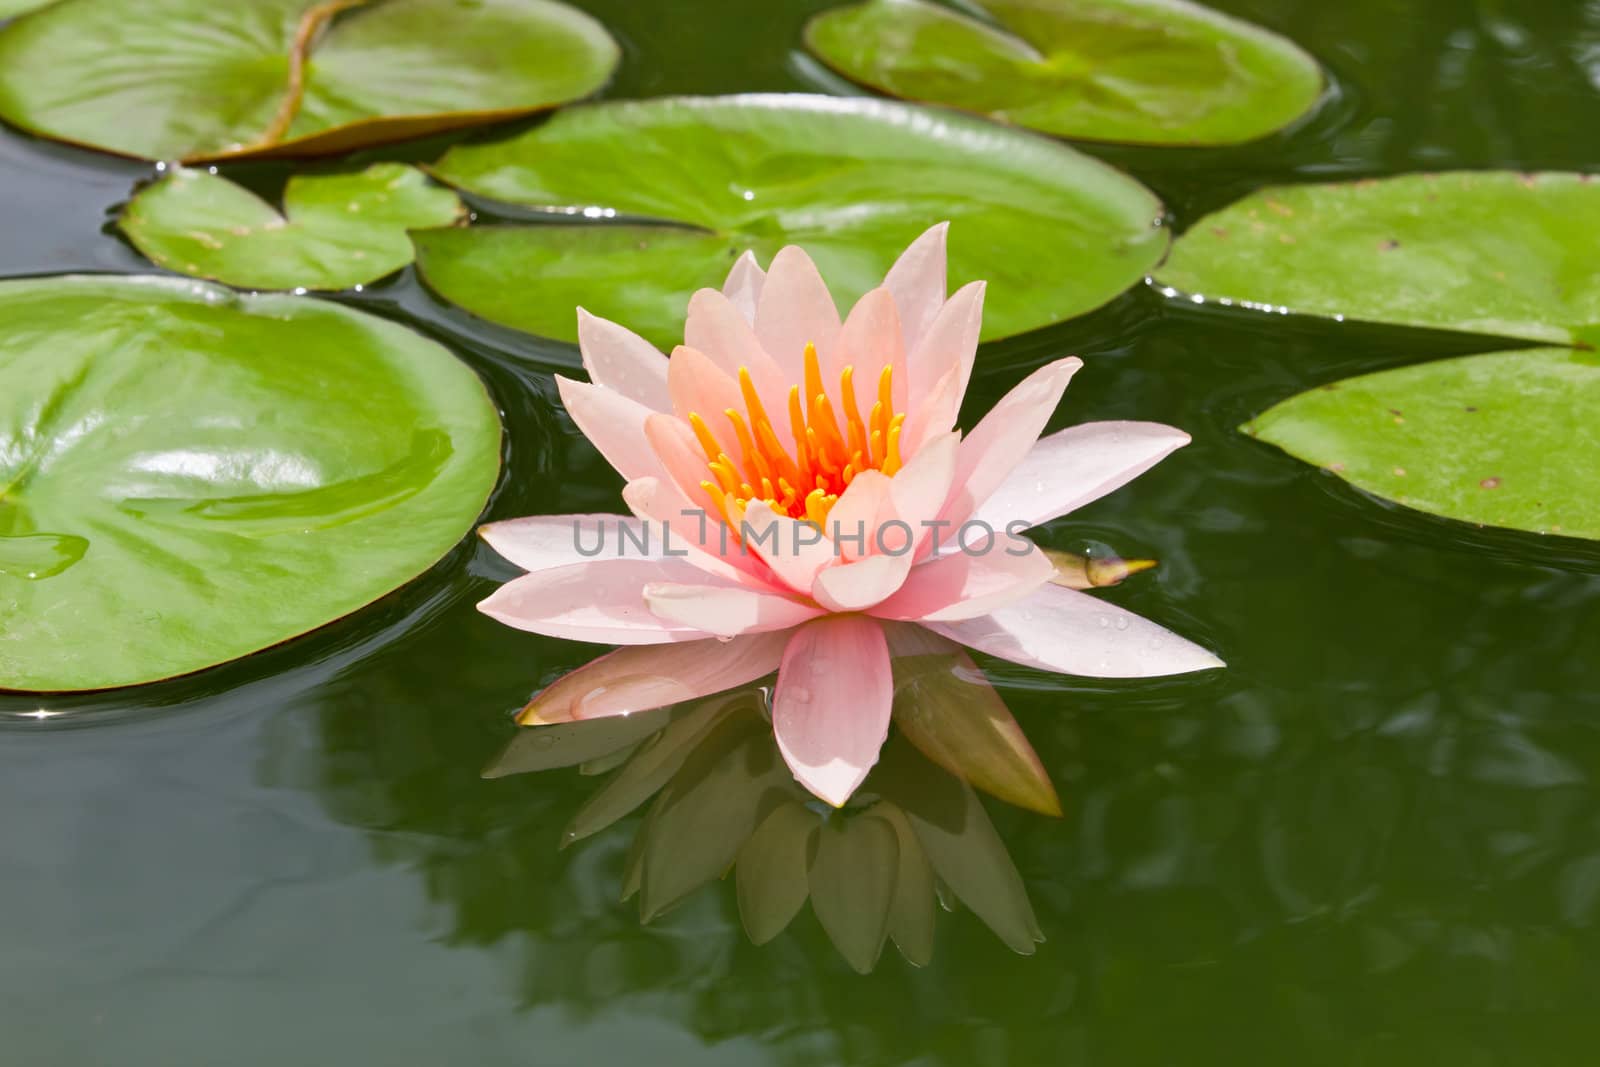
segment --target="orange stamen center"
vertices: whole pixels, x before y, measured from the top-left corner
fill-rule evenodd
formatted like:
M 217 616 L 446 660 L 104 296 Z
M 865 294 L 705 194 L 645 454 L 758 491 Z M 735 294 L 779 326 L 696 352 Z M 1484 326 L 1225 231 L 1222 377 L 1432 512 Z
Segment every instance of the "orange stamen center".
M 761 499 L 778 514 L 822 525 L 834 504 L 859 473 L 874 469 L 891 476 L 901 468 L 900 437 L 905 415 L 893 411 L 891 366 L 884 365 L 878 379 L 877 397 L 867 415 L 861 414 L 855 391 L 853 365 L 842 369 L 839 388 L 840 410 L 836 410 L 823 385 L 816 347 L 808 343 L 804 352 L 804 383 L 789 390 L 787 415 L 795 445 L 793 452 L 782 443 L 757 393 L 748 369 L 740 367 L 739 382 L 746 411 L 729 408 L 721 414 L 728 427 L 719 438 L 701 414 L 691 411 L 688 420 L 706 457 L 710 477 L 700 483 L 730 526 L 738 527 L 750 502 Z

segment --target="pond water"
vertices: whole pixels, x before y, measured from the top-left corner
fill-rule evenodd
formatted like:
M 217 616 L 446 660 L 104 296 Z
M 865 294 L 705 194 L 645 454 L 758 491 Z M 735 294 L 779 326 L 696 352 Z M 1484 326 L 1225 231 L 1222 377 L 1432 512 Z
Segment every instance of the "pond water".
M 1062 793 L 1064 821 L 987 804 L 1030 890 L 1046 940 L 1034 957 L 1015 956 L 966 912 L 942 917 L 934 964 L 919 971 L 889 952 L 870 977 L 852 973 L 808 914 L 764 949 L 745 940 L 730 886 L 714 886 L 647 928 L 616 898 L 628 835 L 607 834 L 558 852 L 559 832 L 594 784 L 570 771 L 485 782 L 478 774 L 512 731 L 507 713 L 593 649 L 510 631 L 472 608 L 510 570 L 481 545 L 465 543 L 424 577 L 347 620 L 252 658 L 159 686 L 73 698 L 0 697 L 0 1060 L 21 1065 L 536 1064 L 1204 1064 L 1587 1064 L 1600 1036 L 1600 550 L 1591 543 L 1475 529 L 1386 505 L 1235 431 L 1242 421 L 1308 385 L 1495 345 L 1482 339 L 1198 308 L 1141 287 L 1094 315 L 983 350 L 966 414 L 984 411 L 1031 367 L 1072 352 L 1087 362 L 1053 423 L 1148 418 L 1187 428 L 1196 441 L 1136 483 L 1047 531 L 1053 546 L 1104 545 L 1162 566 L 1105 595 L 1221 652 L 1227 671 L 1153 682 L 1079 682 L 988 664 Z M 1327 64 L 1336 91 L 1302 127 L 1253 145 L 1221 150 L 1090 149 L 1139 176 L 1166 200 L 1177 228 L 1263 184 L 1451 168 L 1594 169 L 1600 161 L 1600 1 L 1590 0 L 1230 0 L 1216 5 L 1292 36 Z M 434 300 L 408 275 L 346 299 L 440 338 L 483 375 L 506 416 L 510 458 L 490 516 L 614 509 L 618 482 L 556 407 L 550 372 L 576 366 L 575 349 L 480 324 Z M 587 0 L 628 49 L 610 96 L 839 87 L 796 53 L 800 22 L 823 2 Z M 147 269 L 104 225 L 149 168 L 0 133 L 0 275 Z M 258 165 L 240 175 L 269 192 L 287 171 Z M 439 142 L 388 155 L 432 159 Z

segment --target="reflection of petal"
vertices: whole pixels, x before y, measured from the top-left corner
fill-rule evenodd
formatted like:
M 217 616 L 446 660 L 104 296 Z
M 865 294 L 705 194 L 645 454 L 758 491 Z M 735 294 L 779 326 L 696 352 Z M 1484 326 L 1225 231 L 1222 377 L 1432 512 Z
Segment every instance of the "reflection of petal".
M 785 929 L 804 905 L 808 896 L 808 868 L 811 845 L 821 821 L 818 815 L 795 801 L 778 806 L 760 825 L 741 850 L 737 862 L 737 894 L 741 920 L 752 942 L 760 946 L 771 940 Z
M 1128 678 L 1172 675 L 1223 667 L 1223 662 L 1210 652 L 1133 613 L 1080 592 L 1048 584 L 1024 600 L 978 618 L 956 622 L 926 624 L 934 632 L 997 657 L 1043 670 L 1088 677 Z
M 998 693 L 960 646 L 916 626 L 902 625 L 888 629 L 895 679 L 894 721 L 903 735 L 933 762 L 976 787 L 1017 806 L 1052 816 L 1062 815 L 1059 798 L 1042 763 Z
M 875 967 L 888 933 L 899 864 L 898 841 L 893 827 L 881 820 L 857 816 L 833 818 L 817 829 L 815 852 L 808 877 L 813 912 L 835 946 L 857 973 L 867 974 Z
M 889 935 L 905 958 L 915 966 L 926 966 L 931 962 L 934 949 L 936 901 L 933 871 L 927 855 L 903 811 L 891 801 L 883 800 L 873 805 L 864 817 L 883 820 L 895 831 L 898 844 L 898 868 L 895 885 L 895 894 L 889 917 Z
M 888 730 L 893 693 L 889 655 L 883 632 L 877 622 L 852 615 L 835 615 L 816 620 L 795 631 L 785 651 L 774 696 L 772 718 L 779 748 L 797 780 L 820 798 L 837 807 L 844 805 L 875 763 Z
M 538 694 L 520 713 L 517 721 L 526 727 L 635 713 L 729 690 L 756 680 L 777 670 L 788 635 L 780 632 L 746 635 L 727 641 L 711 639 L 680 644 L 625 647 L 602 656 L 566 674 Z
M 483 777 L 491 779 L 582 764 L 587 761 L 630 750 L 632 746 L 658 732 L 667 725 L 668 715 L 662 712 L 615 717 L 584 723 L 559 722 L 536 730 L 520 730 L 484 772 Z
M 1032 954 L 1043 939 L 1018 871 L 972 788 L 931 766 L 898 737 L 885 746 L 883 758 L 872 779 L 872 788 L 904 809 L 936 873 L 958 898 L 1013 949 L 1021 954 Z

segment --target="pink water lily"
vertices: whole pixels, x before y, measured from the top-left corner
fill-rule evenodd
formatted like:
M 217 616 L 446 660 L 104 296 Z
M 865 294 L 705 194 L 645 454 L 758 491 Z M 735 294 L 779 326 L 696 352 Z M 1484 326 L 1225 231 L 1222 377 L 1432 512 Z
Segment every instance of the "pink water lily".
M 973 282 L 946 299 L 945 223 L 920 236 L 843 320 L 816 266 L 799 247 L 783 248 L 765 273 L 748 253 L 735 264 L 722 290 L 702 289 L 689 301 L 685 343 L 667 357 L 625 328 L 579 311 L 580 344 L 590 384 L 557 377 L 564 405 L 579 428 L 628 482 L 621 494 L 631 514 L 531 517 L 485 525 L 481 535 L 504 557 L 527 571 L 478 605 L 494 619 L 542 635 L 624 646 L 559 679 L 530 704 L 521 721 L 533 725 L 636 712 L 726 690 L 777 672 L 772 718 L 779 749 L 798 780 L 824 801 L 842 806 L 874 765 L 889 728 L 893 695 L 889 633 L 910 623 L 1002 659 L 1053 672 L 1100 677 L 1145 677 L 1220 667 L 1216 656 L 1140 617 L 1052 581 L 1053 564 L 1020 530 L 1055 519 L 1124 485 L 1190 439 L 1178 429 L 1145 422 L 1097 422 L 1040 436 L 1081 360 L 1061 358 L 1028 375 L 964 436 L 955 426 L 979 340 L 985 283 Z

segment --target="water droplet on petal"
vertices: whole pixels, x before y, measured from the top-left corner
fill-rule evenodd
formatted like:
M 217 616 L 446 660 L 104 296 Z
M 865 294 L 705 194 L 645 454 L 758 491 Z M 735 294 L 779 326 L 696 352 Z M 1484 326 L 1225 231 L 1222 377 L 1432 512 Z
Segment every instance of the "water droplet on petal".
M 812 695 L 809 689 L 797 686 L 791 689 L 788 695 L 793 702 L 803 705 L 811 703 Z
M 1115 621 L 1115 628 L 1119 631 L 1126 631 L 1130 625 L 1130 620 L 1126 617 L 1118 617 Z

